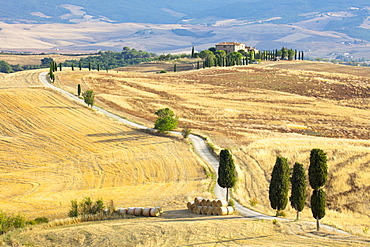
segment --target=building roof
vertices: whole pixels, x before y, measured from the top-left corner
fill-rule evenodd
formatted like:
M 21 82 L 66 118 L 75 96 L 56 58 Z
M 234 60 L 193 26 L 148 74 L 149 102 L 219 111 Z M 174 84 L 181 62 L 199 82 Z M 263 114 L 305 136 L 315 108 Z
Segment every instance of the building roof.
M 221 42 L 216 45 L 240 45 L 243 43 L 233 42 Z

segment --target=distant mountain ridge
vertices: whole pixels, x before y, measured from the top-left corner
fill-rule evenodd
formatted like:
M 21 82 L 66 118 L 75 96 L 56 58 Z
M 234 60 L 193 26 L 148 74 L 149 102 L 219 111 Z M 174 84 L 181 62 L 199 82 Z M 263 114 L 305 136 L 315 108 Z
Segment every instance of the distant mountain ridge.
M 330 53 L 343 55 L 347 53 L 356 56 L 370 57 L 370 12 L 370 2 L 366 0 L 283 0 L 278 1 L 252 0 L 185 0 L 181 1 L 163 0 L 137 0 L 133 1 L 121 0 L 112 0 L 108 2 L 93 0 L 14 0 L 10 1 L 0 0 L 2 4 L 0 11 L 0 50 L 32 50 L 25 46 L 33 43 L 33 50 L 47 49 L 62 50 L 117 50 L 124 46 L 128 46 L 153 52 L 166 53 L 189 51 L 189 47 L 195 46 L 199 49 L 207 48 L 221 41 L 234 41 L 243 42 L 261 49 L 273 49 L 285 46 L 306 51 L 308 55 L 322 56 Z M 55 35 L 47 24 L 63 25 L 60 32 Z M 22 32 L 22 39 L 32 39 L 26 42 L 20 40 L 16 32 Z M 23 24 L 28 26 L 16 26 L 12 24 Z M 71 34 L 78 31 L 79 36 Z M 134 26 L 126 23 L 134 23 Z M 68 29 L 72 30 L 64 34 Z M 125 22 L 126 26 L 120 25 Z
M 87 19 L 104 20 L 110 22 L 128 22 L 141 23 L 164 24 L 184 23 L 187 20 L 192 23 L 201 22 L 211 24 L 216 20 L 231 19 L 245 19 L 251 21 L 267 19 L 274 17 L 281 17 L 280 23 L 288 23 L 306 19 L 303 14 L 313 12 L 334 12 L 347 10 L 350 8 L 370 8 L 370 2 L 363 0 L 298 0 L 294 1 L 288 0 L 283 0 L 273 3 L 271 1 L 257 0 L 230 0 L 226 1 L 216 0 L 185 0 L 181 1 L 161 0 L 137 0 L 133 1 L 121 0 L 112 0 L 108 2 L 104 2 L 95 0 L 47 0 L 43 1 L 29 0 L 12 0 L 2 4 L 0 11 L 0 21 L 8 23 L 24 22 L 41 23 L 70 23 L 79 20 Z

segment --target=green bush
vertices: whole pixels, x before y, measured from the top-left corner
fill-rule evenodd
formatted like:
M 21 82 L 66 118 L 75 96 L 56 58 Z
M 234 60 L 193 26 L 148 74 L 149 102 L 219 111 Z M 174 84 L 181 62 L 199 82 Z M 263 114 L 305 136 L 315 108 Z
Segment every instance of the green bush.
M 105 207 L 103 202 L 104 201 L 100 199 L 95 202 L 92 201 L 90 197 L 87 197 L 82 200 L 79 204 L 77 200 L 72 200 L 71 203 L 71 207 L 69 213 L 68 211 L 68 216 L 71 217 L 76 217 L 79 215 L 92 215 L 100 213 L 102 213 Z
M 20 215 L 6 215 L 8 214 L 0 210 L 0 234 L 3 234 L 9 231 L 19 228 L 24 228 L 26 224 L 26 221 L 24 216 Z

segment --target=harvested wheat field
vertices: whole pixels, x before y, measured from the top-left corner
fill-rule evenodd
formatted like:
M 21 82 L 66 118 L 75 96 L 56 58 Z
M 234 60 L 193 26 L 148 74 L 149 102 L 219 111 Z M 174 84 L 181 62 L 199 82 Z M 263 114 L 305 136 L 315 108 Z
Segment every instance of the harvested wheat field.
M 238 175 L 238 182 L 233 194 L 241 203 L 264 213 L 275 215 L 269 206 L 268 189 L 272 169 L 277 155 L 285 156 L 292 166 L 297 161 L 308 167 L 311 148 L 321 148 L 328 154 L 329 178 L 325 188 L 327 196 L 328 210 L 323 222 L 360 235 L 368 234 L 366 230 L 370 224 L 370 187 L 369 183 L 370 169 L 370 78 L 365 76 L 369 68 L 355 68 L 365 70 L 358 74 L 348 73 L 338 65 L 328 66 L 327 72 L 319 71 L 323 63 L 302 62 L 298 65 L 287 61 L 281 62 L 228 68 L 213 68 L 166 74 L 142 73 L 134 71 L 103 73 L 83 71 L 79 72 L 58 72 L 56 84 L 71 92 L 76 92 L 78 82 L 82 85 L 83 90 L 90 89 L 94 90 L 98 104 L 124 115 L 129 114 L 142 118 L 141 122 L 151 127 L 155 117 L 154 112 L 163 107 L 170 107 L 180 118 L 179 128 L 186 126 L 207 137 L 219 148 L 230 148 L 237 163 Z M 302 213 L 302 219 L 313 221 L 307 197 L 307 208 Z M 295 219 L 295 212 L 288 205 L 286 218 Z M 306 194 L 311 194 L 310 188 Z
M 87 57 L 89 55 L 73 55 L 67 56 L 69 55 L 52 54 L 32 55 L 21 54 L 17 55 L 0 54 L 0 60 L 5 61 L 12 65 L 18 65 L 16 64 L 23 65 L 41 65 L 41 59 L 46 58 L 52 58 L 55 62 L 59 63 L 64 62 L 67 60 L 74 60 L 74 59 L 78 60 L 81 58 Z
M 0 81 L 0 185 L 2 189 L 0 197 L 0 209 L 9 212 L 26 214 L 27 219 L 42 216 L 52 219 L 66 217 L 72 200 L 87 197 L 102 199 L 106 202 L 113 200 L 116 206 L 160 206 L 170 209 L 182 208 L 183 202 L 200 193 L 207 195 L 208 181 L 206 177 L 204 163 L 192 152 L 188 143 L 177 137 L 163 137 L 130 128 L 106 117 L 83 105 L 72 102 L 65 97 L 48 89 L 41 87 L 38 81 L 39 70 L 2 75 Z

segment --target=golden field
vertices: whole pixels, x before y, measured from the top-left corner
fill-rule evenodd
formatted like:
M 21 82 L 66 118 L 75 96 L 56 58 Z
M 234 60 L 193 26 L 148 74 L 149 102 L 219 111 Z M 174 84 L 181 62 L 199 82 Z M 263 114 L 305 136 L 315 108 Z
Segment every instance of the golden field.
M 120 246 L 125 243 L 129 246 L 184 246 L 188 245 L 215 246 L 257 245 L 262 246 L 368 246 L 369 208 L 369 164 L 370 158 L 368 77 L 334 73 L 329 70 L 314 72 L 304 70 L 302 66 L 316 66 L 310 63 L 296 64 L 282 62 L 245 67 L 221 68 L 163 74 L 141 73 L 134 70 L 105 73 L 85 70 L 56 72 L 57 79 L 55 84 L 75 94 L 80 83 L 83 90 L 93 89 L 96 94 L 96 103 L 110 111 L 153 128 L 154 112 L 162 107 L 171 107 L 180 118 L 179 130 L 185 125 L 204 136 L 218 148 L 230 148 L 237 164 L 238 182 L 233 194 L 241 203 L 258 211 L 274 215 L 268 203 L 268 186 L 271 172 L 277 155 L 286 156 L 292 165 L 296 160 L 308 166 L 309 153 L 312 148 L 321 148 L 327 152 L 330 178 L 326 186 L 328 212 L 322 222 L 350 231 L 353 235 L 342 235 L 325 229 L 317 234 L 314 223 L 288 221 L 274 224 L 270 221 L 259 221 L 238 216 L 216 217 L 194 215 L 184 210 L 186 202 L 196 196 L 213 197 L 209 192 L 210 181 L 205 174 L 206 166 L 193 152 L 188 143 L 177 137 L 162 137 L 127 127 L 42 86 L 38 81 L 38 73 L 43 70 L 21 72 L 0 77 L 0 104 L 1 109 L 0 132 L 1 185 L 4 189 L 0 201 L 0 209 L 16 213 L 21 212 L 29 217 L 46 216 L 52 219 L 65 217 L 71 200 L 89 196 L 95 199 L 113 200 L 116 206 L 164 206 L 165 214 L 160 218 L 134 218 L 48 228 L 36 227 L 31 231 L 9 233 L 3 239 L 8 245 L 49 246 L 103 245 Z M 302 215 L 302 220 L 313 221 L 310 210 L 307 206 Z M 288 206 L 286 218 L 295 219 L 295 212 Z M 253 208 L 250 201 L 258 202 Z M 293 68 L 278 68 L 284 66 Z
M 52 91 L 41 87 L 38 81 L 39 71 L 29 71 L 1 76 L 0 92 L 1 111 L 0 130 L 0 183 L 2 188 L 0 209 L 10 212 L 22 212 L 28 217 L 46 216 L 52 219 L 66 217 L 71 200 L 85 197 L 102 198 L 107 202 L 112 199 L 116 205 L 129 206 L 154 206 L 175 207 L 182 201 L 195 196 L 191 195 L 192 191 L 203 187 L 206 179 L 204 165 L 191 150 L 188 144 L 179 138 L 167 138 L 135 130 L 110 119 L 82 105 L 75 103 Z
M 150 127 L 155 118 L 153 112 L 162 107 L 171 107 L 180 118 L 179 130 L 185 125 L 195 132 L 207 136 L 218 148 L 230 148 L 238 166 L 238 183 L 233 196 L 246 206 L 250 206 L 250 201 L 257 201 L 256 210 L 273 215 L 275 213 L 269 208 L 268 187 L 271 173 L 277 154 L 286 157 L 293 167 L 295 161 L 301 162 L 308 168 L 311 148 L 321 148 L 328 154 L 329 178 L 325 188 L 327 194 L 328 212 L 323 221 L 341 228 L 361 234 L 370 223 L 369 214 L 370 187 L 368 181 L 370 174 L 369 164 L 370 160 L 370 99 L 369 68 L 358 68 L 322 63 L 281 61 L 277 63 L 266 63 L 244 67 L 222 68 L 214 68 L 163 74 L 143 73 L 133 71 L 102 73 L 84 71 L 76 73 L 58 71 L 56 84 L 71 92 L 75 92 L 79 82 L 84 90 L 93 88 L 98 104 L 115 111 L 123 112 L 143 118 L 142 122 Z M 301 216 L 305 219 L 313 220 L 308 206 Z M 294 211 L 288 208 L 287 213 L 289 218 L 294 218 Z M 310 189 L 308 190 L 307 207 L 309 204 Z

